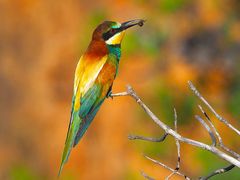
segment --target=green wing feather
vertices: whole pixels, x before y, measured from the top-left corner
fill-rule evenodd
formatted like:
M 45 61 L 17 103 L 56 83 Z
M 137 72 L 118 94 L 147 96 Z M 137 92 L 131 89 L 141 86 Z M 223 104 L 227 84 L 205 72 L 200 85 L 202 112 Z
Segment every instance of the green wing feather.
M 101 85 L 97 84 L 94 84 L 85 94 L 82 98 L 81 96 L 80 105 L 79 116 L 83 118 L 88 114 L 95 103 L 98 99 L 100 95 L 101 91 Z
M 81 117 L 82 121 L 80 125 L 79 129 L 74 142 L 74 145 L 75 147 L 83 135 L 86 131 L 92 121 L 99 109 L 101 105 L 105 98 L 100 98 L 100 97 L 102 90 L 102 85 L 98 84 L 94 84 L 81 99 L 81 107 L 79 111 L 79 117 Z

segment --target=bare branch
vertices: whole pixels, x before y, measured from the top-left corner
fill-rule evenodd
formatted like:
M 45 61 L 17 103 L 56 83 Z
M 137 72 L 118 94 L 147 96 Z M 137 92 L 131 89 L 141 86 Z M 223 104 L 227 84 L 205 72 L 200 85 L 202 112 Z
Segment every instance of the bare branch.
M 208 132 L 212 140 L 212 146 L 208 145 L 204 143 L 187 138 L 180 135 L 177 131 L 177 114 L 174 108 L 174 122 L 175 130 L 174 130 L 160 120 L 144 103 L 135 92 L 132 87 L 128 85 L 126 90 L 128 91 L 115 94 L 110 94 L 109 97 L 129 96 L 133 98 L 141 107 L 154 122 L 166 132 L 162 137 L 158 138 L 153 138 L 140 136 L 130 135 L 127 137 L 131 140 L 143 140 L 153 142 L 160 142 L 164 141 L 167 136 L 170 135 L 175 138 L 177 149 L 177 153 L 178 157 L 177 164 L 175 170 L 164 164 L 158 161 L 147 156 L 145 158 L 173 172 L 165 179 L 168 179 L 175 174 L 179 175 L 187 179 L 191 179 L 184 174 L 179 172 L 180 164 L 180 141 L 196 147 L 209 151 L 219 157 L 232 164 L 227 167 L 217 170 L 205 177 L 207 179 L 217 174 L 223 173 L 228 171 L 232 169 L 232 168 L 236 166 L 240 168 L 240 155 L 229 149 L 223 145 L 222 139 L 220 135 L 207 114 L 200 105 L 199 107 L 200 109 L 208 121 L 211 127 L 200 117 L 196 115 L 196 118 L 204 127 Z M 240 132 L 235 128 L 225 119 L 218 115 L 215 111 L 201 95 L 189 80 L 189 87 L 195 94 L 213 113 L 220 121 L 227 125 L 227 126 L 238 134 Z M 234 157 L 227 154 L 216 147 L 217 141 L 215 133 L 219 141 L 219 146 L 229 153 L 231 153 Z M 143 172 L 141 174 L 147 179 L 153 179 L 147 175 Z
M 216 139 L 211 129 L 210 128 L 205 122 L 202 118 L 197 115 L 195 117 L 204 127 L 208 132 L 212 140 L 212 146 L 214 146 L 215 148 L 216 144 Z
M 145 173 L 146 172 L 141 171 L 141 174 L 145 179 L 149 180 L 153 180 L 155 179 L 151 177 Z
M 141 136 L 135 135 L 129 135 L 128 138 L 130 140 L 141 140 L 153 142 L 160 142 L 164 141 L 168 134 L 166 132 L 162 137 L 158 138 L 154 138 Z
M 199 99 L 203 102 L 216 117 L 216 118 L 222 122 L 227 126 L 234 131 L 239 135 L 240 135 L 240 131 L 237 129 L 232 125 L 225 119 L 216 112 L 213 108 L 207 101 L 199 92 L 196 88 L 192 83 L 193 82 L 189 81 L 188 82 L 190 88 Z
M 200 180 L 207 180 L 212 177 L 219 174 L 224 173 L 229 171 L 235 167 L 235 165 L 232 165 L 232 164 L 228 166 L 227 167 L 218 169 L 211 173 L 205 177 L 200 177 Z
M 198 147 L 202 149 L 207 150 L 211 152 L 221 158 L 237 166 L 238 167 L 240 167 L 240 161 L 232 157 L 216 148 L 217 147 L 210 146 L 201 142 L 196 141 L 188 138 L 183 137 L 168 126 L 159 119 L 156 116 L 141 100 L 136 93 L 132 88 L 132 87 L 128 85 L 127 88 L 127 92 L 131 97 L 135 99 L 135 100 L 143 109 L 157 125 L 161 127 L 165 132 L 182 142 Z

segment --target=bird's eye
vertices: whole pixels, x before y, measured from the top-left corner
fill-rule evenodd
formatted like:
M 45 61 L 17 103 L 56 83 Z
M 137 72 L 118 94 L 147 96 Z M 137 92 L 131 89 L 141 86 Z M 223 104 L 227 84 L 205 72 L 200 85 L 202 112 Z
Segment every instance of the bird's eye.
M 110 34 L 114 34 L 116 31 L 116 29 L 111 29 L 109 30 Z

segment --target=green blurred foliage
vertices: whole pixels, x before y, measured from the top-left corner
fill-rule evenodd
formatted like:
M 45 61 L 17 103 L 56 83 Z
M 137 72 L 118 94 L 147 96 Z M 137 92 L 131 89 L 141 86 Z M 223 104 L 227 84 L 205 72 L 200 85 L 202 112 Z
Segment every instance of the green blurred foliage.
M 152 100 L 153 102 L 154 100 L 154 112 L 158 112 L 157 113 L 161 112 L 160 116 L 169 123 L 173 124 L 174 117 L 173 114 L 173 108 L 175 108 L 177 112 L 179 125 L 183 125 L 188 123 L 193 120 L 192 119 L 194 114 L 194 110 L 196 107 L 196 98 L 192 95 L 188 95 L 184 92 L 179 91 L 178 93 L 169 90 L 174 90 L 168 86 L 164 86 L 164 83 L 161 83 L 162 85 L 156 88 L 155 92 L 156 94 Z
M 232 83 L 230 84 L 229 93 L 230 98 L 229 99 L 228 104 L 228 108 L 229 110 L 240 123 L 240 119 L 238 119 L 240 116 L 240 70 L 239 72 L 240 66 L 240 62 L 238 62 L 235 68 L 238 69 L 236 74 L 234 75 Z
M 158 1 L 158 5 L 161 12 L 169 13 L 173 13 L 177 11 L 177 10 L 181 10 L 188 1 L 186 0 L 160 0 L 162 1 Z
M 10 179 L 13 180 L 40 180 L 40 179 L 36 173 L 35 174 L 33 170 L 31 170 L 33 169 L 24 165 L 16 165 L 15 167 L 14 165 L 10 171 Z
M 197 156 L 199 161 L 203 163 L 204 163 L 203 170 L 201 176 L 205 176 L 209 174 L 209 173 L 214 171 L 220 168 L 222 168 L 227 166 L 230 165 L 222 160 L 219 160 L 219 158 L 215 156 L 214 157 L 211 153 L 201 150 L 197 150 Z M 239 169 L 235 167 L 230 171 L 226 173 L 218 175 L 215 176 L 210 179 L 220 180 L 223 180 L 227 178 L 228 179 L 236 180 L 240 177 L 240 173 Z
M 217 175 L 211 178 L 211 180 L 224 180 L 229 179 L 233 180 L 237 179 L 235 180 L 239 179 L 240 175 L 239 169 L 235 167 L 235 168 L 230 171 L 223 174 Z M 225 164 L 224 167 L 228 166 L 228 164 Z
M 178 101 L 178 106 L 177 104 L 176 108 L 178 112 L 178 116 L 179 122 L 180 125 L 187 124 L 191 121 L 192 121 L 194 113 L 194 111 L 197 106 L 196 102 L 196 98 L 193 96 L 187 95 L 183 96 L 185 95 L 179 97 L 182 97 L 181 100 Z
M 139 172 L 137 172 L 133 170 L 131 172 L 130 167 L 125 173 L 124 171 L 122 178 L 120 179 L 129 180 L 138 180 L 139 178 Z
M 157 95 L 156 96 L 157 103 L 158 101 L 159 106 L 155 106 L 159 108 L 155 110 L 158 112 L 160 109 L 163 117 L 163 119 L 165 119 L 169 122 L 173 121 L 173 104 L 174 106 L 173 101 L 173 97 L 174 99 L 172 92 L 170 92 L 168 88 L 163 86 L 156 91 Z
M 147 30 L 141 29 L 137 31 L 130 30 L 132 31 L 126 33 L 125 37 L 122 44 L 122 48 L 125 55 L 130 56 L 135 54 L 143 56 L 151 57 L 152 60 L 157 61 L 159 60 L 155 58 L 160 54 L 161 54 L 162 49 L 161 48 L 167 41 L 168 36 L 168 32 L 160 31 L 158 27 L 150 24 Z M 146 20 L 147 24 L 148 20 Z

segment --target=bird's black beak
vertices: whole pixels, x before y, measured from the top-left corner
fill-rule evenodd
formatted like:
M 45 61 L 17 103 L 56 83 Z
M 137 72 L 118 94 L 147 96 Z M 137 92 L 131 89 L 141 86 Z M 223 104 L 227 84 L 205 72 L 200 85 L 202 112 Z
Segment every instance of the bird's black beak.
M 122 29 L 120 30 L 125 30 L 136 25 L 143 26 L 145 21 L 146 20 L 138 19 L 137 20 L 133 20 L 122 23 L 120 28 Z

